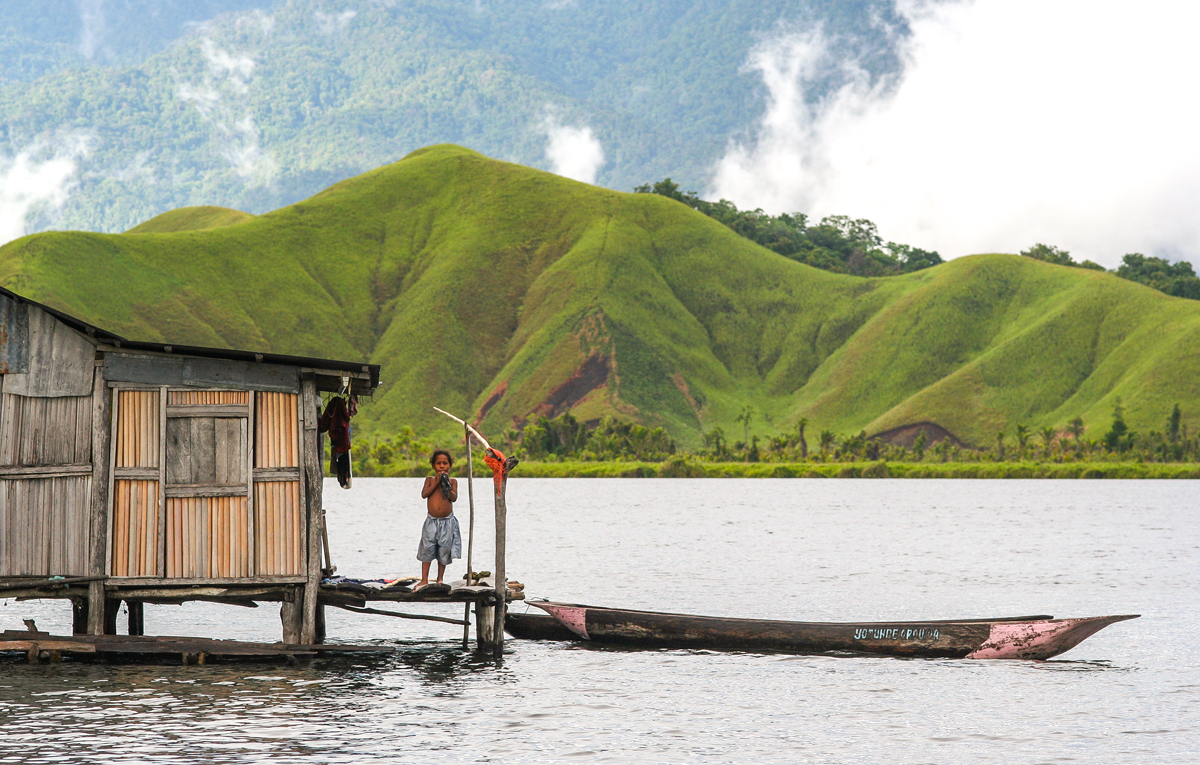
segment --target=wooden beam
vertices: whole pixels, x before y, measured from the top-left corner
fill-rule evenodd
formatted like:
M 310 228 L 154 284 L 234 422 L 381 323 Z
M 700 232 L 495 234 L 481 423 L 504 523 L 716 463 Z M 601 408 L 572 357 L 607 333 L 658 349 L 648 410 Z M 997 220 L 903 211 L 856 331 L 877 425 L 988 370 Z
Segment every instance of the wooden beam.
M 358 613 L 388 616 L 405 619 L 434 621 L 463 626 L 469 625 L 469 621 L 437 616 L 418 614 L 410 614 L 377 609 L 368 607 L 355 607 L 343 604 L 331 603 L 336 607 L 346 610 Z
M 115 439 L 113 435 L 115 409 L 112 405 L 114 392 L 105 385 L 101 367 L 96 367 L 93 387 L 92 406 L 92 476 L 88 527 L 89 541 L 88 573 L 92 579 L 89 587 L 87 632 L 94 635 L 103 634 L 106 595 L 103 580 L 108 572 L 110 499 L 112 486 L 111 466 L 114 460 Z
M 60 640 L 0 640 L 0 651 L 20 651 L 28 653 L 35 651 L 63 651 L 85 653 L 96 653 L 96 647 L 91 644 Z
M 116 479 L 125 480 L 147 480 L 156 481 L 160 479 L 160 468 L 132 467 L 113 467 L 113 475 Z
M 48 478 L 86 475 L 93 472 L 93 463 L 80 463 L 76 464 L 50 465 L 30 467 L 7 466 L 0 469 L 0 479 L 23 478 Z
M 253 468 L 253 480 L 261 482 L 264 481 L 294 481 L 301 480 L 302 469 L 297 467 L 287 467 L 283 468 Z
M 235 484 L 180 484 L 168 485 L 164 494 L 167 497 L 208 497 L 245 496 L 247 491 L 245 482 Z
M 321 568 L 322 482 L 321 456 L 318 452 L 317 411 L 320 401 L 312 376 L 306 376 L 301 382 L 301 393 L 298 400 L 299 411 L 301 464 L 305 477 L 302 483 L 303 539 L 306 543 L 304 563 L 307 576 L 307 583 L 304 589 L 303 615 L 301 631 L 301 643 L 310 644 L 315 641 L 319 590 L 322 573 Z
M 171 405 L 167 407 L 166 416 L 173 418 L 186 417 L 200 417 L 245 418 L 249 417 L 249 406 L 245 404 L 213 404 L 197 405 Z
M 107 578 L 107 585 L 110 590 L 130 587 L 149 586 L 181 586 L 198 585 L 203 586 L 273 584 L 303 584 L 308 580 L 303 576 L 280 576 L 226 577 L 195 577 L 185 578 L 135 577 Z

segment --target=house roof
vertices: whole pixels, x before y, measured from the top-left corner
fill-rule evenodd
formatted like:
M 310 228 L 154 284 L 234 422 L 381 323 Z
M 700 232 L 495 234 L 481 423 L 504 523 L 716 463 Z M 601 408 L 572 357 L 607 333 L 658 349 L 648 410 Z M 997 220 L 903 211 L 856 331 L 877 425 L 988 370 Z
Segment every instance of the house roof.
M 376 364 L 242 350 L 139 341 L 128 339 L 47 305 L 31 300 L 0 286 L 0 294 L 16 301 L 34 306 L 50 314 L 63 323 L 103 344 L 126 350 L 230 360 L 276 364 L 337 372 L 351 373 L 357 378 L 367 375 L 370 392 L 380 385 L 380 366 Z

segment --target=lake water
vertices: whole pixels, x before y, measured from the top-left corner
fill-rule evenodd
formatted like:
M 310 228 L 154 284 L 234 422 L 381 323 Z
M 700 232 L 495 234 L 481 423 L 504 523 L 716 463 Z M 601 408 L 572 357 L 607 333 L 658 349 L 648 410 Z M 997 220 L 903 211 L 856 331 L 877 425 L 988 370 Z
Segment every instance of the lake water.
M 403 650 L 386 658 L 319 660 L 308 666 L 222 663 L 200 667 L 0 664 L 0 763 L 391 763 L 395 762 L 844 763 L 1192 763 L 1200 761 L 1200 501 L 1197 482 L 849 480 L 520 479 L 519 468 L 509 487 L 509 571 L 533 597 L 654 610 L 820 621 L 940 619 L 1042 613 L 1065 617 L 1139 612 L 1143 618 L 1110 626 L 1053 662 L 969 661 L 769 655 L 670 650 L 631 651 L 509 640 L 502 665 L 461 649 L 461 627 L 329 611 L 329 641 L 395 644 Z M 423 513 L 418 479 L 358 479 L 350 492 L 325 484 L 331 543 L 339 573 L 367 577 L 415 573 L 415 543 Z M 278 609 L 193 604 L 146 607 L 146 632 L 279 640 Z M 0 628 L 19 629 L 28 616 L 53 632 L 70 631 L 69 609 L 61 603 L 0 601 Z M 490 568 L 490 505 L 477 522 L 476 569 Z M 475 484 L 486 505 L 488 481 Z M 461 617 L 449 606 L 428 612 Z M 466 524 L 465 490 L 457 511 Z

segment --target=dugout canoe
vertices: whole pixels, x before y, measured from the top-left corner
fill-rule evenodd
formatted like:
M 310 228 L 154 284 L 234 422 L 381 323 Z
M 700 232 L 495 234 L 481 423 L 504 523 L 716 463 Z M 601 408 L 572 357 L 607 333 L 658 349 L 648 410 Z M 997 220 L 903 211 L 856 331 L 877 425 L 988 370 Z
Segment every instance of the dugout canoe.
M 516 613 L 511 611 L 506 614 L 505 621 L 505 631 L 515 638 L 530 640 L 575 641 L 582 639 L 550 615 L 535 613 Z
M 840 623 L 825 623 L 715 617 L 630 610 L 551 602 L 532 602 L 582 639 L 597 643 L 637 647 L 767 651 L 808 654 L 838 652 L 906 657 L 992 659 L 1047 659 L 1067 651 L 1110 624 L 1135 618 L 1139 615 L 1120 615 L 1058 620 L 1046 615 L 985 619 Z

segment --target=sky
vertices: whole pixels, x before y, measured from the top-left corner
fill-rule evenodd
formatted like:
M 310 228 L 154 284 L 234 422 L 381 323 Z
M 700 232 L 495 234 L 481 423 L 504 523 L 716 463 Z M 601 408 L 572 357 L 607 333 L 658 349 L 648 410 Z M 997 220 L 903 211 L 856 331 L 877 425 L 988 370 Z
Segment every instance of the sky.
M 1072 0 L 978 0 L 937 3 L 907 2 L 900 6 L 911 24 L 912 36 L 900 41 L 905 65 L 900 75 L 873 86 L 854 61 L 835 59 L 833 41 L 819 30 L 783 33 L 763 41 L 748 56 L 746 70 L 761 78 L 769 95 L 754 133 L 730 142 L 705 195 L 772 212 L 808 211 L 811 219 L 834 213 L 872 219 L 886 239 L 939 251 L 945 259 L 979 252 L 1016 252 L 1042 241 L 1113 268 L 1127 251 L 1200 262 L 1200 101 L 1196 99 L 1200 60 L 1194 32 L 1200 25 L 1200 4 L 1146 0 L 1137 4 Z M 849 84 L 815 105 L 805 95 L 816 76 L 830 66 L 841 68 Z

